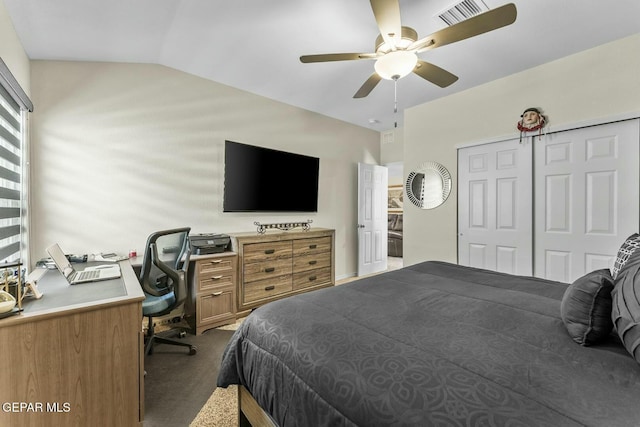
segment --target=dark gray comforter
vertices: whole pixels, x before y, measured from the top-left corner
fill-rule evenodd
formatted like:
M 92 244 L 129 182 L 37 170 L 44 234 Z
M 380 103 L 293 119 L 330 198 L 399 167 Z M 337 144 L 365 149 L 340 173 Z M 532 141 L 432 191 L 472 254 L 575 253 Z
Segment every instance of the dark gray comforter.
M 566 284 L 472 269 L 439 262 L 427 262 L 366 279 L 273 302 L 254 311 L 233 336 L 224 354 L 217 386 L 242 383 L 280 426 L 592 426 L 597 427 L 640 426 L 640 367 L 614 338 L 599 346 L 583 347 L 575 343 L 568 335 L 560 317 L 560 303 Z

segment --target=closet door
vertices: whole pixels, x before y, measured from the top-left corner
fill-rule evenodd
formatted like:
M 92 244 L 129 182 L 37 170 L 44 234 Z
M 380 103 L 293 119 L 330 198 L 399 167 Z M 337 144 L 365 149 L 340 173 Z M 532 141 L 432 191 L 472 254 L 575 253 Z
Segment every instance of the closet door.
M 626 237 L 639 229 L 639 120 L 632 120 L 549 134 L 539 141 L 537 137 L 533 139 L 535 170 L 535 204 L 534 271 L 536 276 L 564 282 L 570 282 L 592 270 L 612 267 L 618 249 Z
M 531 142 L 520 144 L 518 139 L 464 148 L 458 151 L 458 264 L 520 275 L 532 275 L 532 179 Z

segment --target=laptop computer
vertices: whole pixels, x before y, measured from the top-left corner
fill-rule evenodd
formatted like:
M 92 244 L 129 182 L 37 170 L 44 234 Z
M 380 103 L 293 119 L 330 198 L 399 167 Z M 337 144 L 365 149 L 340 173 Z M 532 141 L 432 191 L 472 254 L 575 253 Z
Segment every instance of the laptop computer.
M 71 285 L 77 284 L 117 278 L 121 277 L 120 266 L 117 264 L 111 264 L 88 267 L 81 271 L 75 270 L 58 244 L 56 243 L 47 248 L 47 252 L 58 269 Z

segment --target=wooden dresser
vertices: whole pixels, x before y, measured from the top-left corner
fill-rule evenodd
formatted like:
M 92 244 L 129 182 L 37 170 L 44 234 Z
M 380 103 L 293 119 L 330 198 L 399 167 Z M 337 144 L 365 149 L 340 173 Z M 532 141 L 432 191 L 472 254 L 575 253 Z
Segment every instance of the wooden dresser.
M 208 329 L 235 322 L 236 316 L 236 293 L 237 255 L 231 251 L 217 254 L 205 255 L 195 255 L 191 257 L 192 264 L 189 271 L 190 296 L 186 304 L 185 317 L 196 336 Z
M 231 234 L 233 251 L 237 253 L 239 259 L 237 289 L 237 316 L 247 315 L 250 310 L 268 302 L 296 294 L 335 285 L 334 240 L 335 230 L 315 228 L 307 231 L 268 231 L 264 234 L 250 233 Z

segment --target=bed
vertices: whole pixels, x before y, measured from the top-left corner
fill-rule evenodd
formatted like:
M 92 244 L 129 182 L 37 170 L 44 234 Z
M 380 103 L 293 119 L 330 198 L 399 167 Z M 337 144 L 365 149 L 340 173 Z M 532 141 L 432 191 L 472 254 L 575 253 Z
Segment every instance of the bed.
M 441 262 L 425 262 L 410 267 L 270 303 L 251 312 L 233 336 L 224 353 L 217 386 L 241 385 L 241 414 L 257 409 L 268 423 L 280 426 L 568 426 L 618 427 L 640 426 L 640 366 L 613 331 L 589 346 L 578 344 L 570 334 L 560 307 L 569 284 L 504 274 Z

